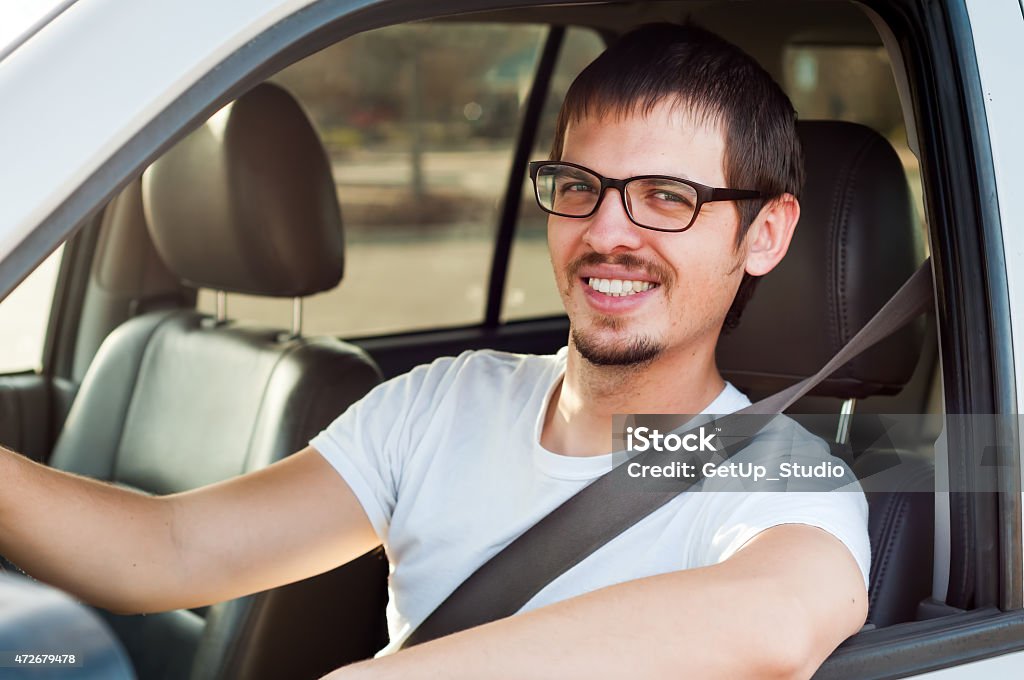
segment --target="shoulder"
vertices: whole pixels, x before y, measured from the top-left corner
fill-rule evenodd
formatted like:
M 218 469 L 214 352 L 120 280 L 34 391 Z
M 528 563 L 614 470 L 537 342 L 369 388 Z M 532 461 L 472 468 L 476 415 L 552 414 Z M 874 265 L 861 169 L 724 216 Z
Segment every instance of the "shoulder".
M 487 349 L 467 351 L 451 359 L 456 362 L 461 362 L 466 365 L 472 365 L 477 368 L 489 368 L 510 371 L 526 369 L 542 369 L 554 366 L 564 366 L 566 349 L 565 348 L 554 354 L 541 355 L 516 353 Z
M 451 391 L 464 394 L 493 393 L 497 390 L 505 390 L 517 385 L 526 385 L 552 378 L 564 370 L 565 360 L 564 351 L 550 355 L 521 354 L 486 349 L 465 351 L 456 356 L 441 357 L 429 363 L 418 366 L 408 372 L 385 383 L 409 392 L 434 394 Z
M 459 379 L 469 377 L 495 377 L 512 376 L 527 373 L 541 373 L 564 368 L 564 352 L 548 355 L 521 354 L 487 349 L 466 351 L 456 356 L 441 357 L 429 363 L 417 367 L 408 374 L 424 377 Z

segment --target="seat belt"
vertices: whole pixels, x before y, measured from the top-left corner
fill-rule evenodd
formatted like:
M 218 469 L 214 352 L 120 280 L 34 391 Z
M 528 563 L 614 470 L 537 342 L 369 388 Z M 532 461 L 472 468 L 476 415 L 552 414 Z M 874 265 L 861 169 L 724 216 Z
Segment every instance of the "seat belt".
M 622 479 L 626 465 L 619 464 L 568 499 L 515 539 L 475 571 L 444 600 L 403 643 L 404 648 L 515 614 L 545 586 L 617 536 L 701 480 L 699 465 L 695 477 L 680 481 L 669 491 L 638 490 L 634 493 L 625 493 Z M 846 345 L 815 374 L 714 423 L 724 434 L 719 436 L 726 459 L 744 448 L 764 426 L 836 370 L 931 307 L 933 299 L 930 256 L 920 267 Z M 651 455 L 650 451 L 628 461 L 635 462 Z

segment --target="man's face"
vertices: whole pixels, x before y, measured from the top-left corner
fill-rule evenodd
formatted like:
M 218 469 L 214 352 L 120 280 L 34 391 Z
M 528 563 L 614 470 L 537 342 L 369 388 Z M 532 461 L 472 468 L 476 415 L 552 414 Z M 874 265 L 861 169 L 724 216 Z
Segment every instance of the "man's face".
M 557 283 L 572 326 L 571 340 L 583 358 L 597 365 L 640 365 L 667 353 L 698 353 L 712 350 L 744 271 L 745 246 L 734 247 L 740 215 L 732 202 L 705 203 L 691 229 L 680 233 L 665 233 L 639 228 L 628 219 L 618 190 L 608 189 L 596 214 L 584 219 L 548 216 L 548 242 Z M 662 174 L 689 179 L 712 187 L 724 187 L 724 137 L 718 126 L 694 123 L 683 108 L 661 103 L 647 115 L 637 114 L 617 120 L 611 117 L 590 118 L 569 126 L 565 133 L 562 160 L 582 165 L 604 176 L 621 179 L 644 174 Z M 601 280 L 611 281 L 609 294 L 600 292 Z

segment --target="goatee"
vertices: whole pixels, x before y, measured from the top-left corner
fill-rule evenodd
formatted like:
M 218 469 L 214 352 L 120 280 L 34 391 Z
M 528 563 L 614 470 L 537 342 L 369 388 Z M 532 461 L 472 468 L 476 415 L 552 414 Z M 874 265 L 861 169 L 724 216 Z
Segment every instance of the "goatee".
M 593 340 L 574 327 L 571 330 L 571 341 L 582 358 L 596 366 L 639 367 L 649 364 L 662 352 L 663 347 L 646 337 L 639 337 L 631 339 L 623 346 L 607 347 Z

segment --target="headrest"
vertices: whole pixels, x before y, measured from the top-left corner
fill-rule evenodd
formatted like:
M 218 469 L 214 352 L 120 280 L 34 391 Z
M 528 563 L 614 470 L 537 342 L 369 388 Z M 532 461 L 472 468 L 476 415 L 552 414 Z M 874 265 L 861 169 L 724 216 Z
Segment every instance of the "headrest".
M 906 177 L 896 152 L 882 136 L 863 125 L 831 121 L 810 121 L 797 124 L 804 151 L 807 180 L 801 198 L 802 214 L 786 257 L 777 268 L 761 279 L 736 329 L 721 338 L 718 348 L 718 365 L 726 378 L 755 396 L 770 394 L 818 371 L 870 318 L 912 273 L 923 258 L 915 233 L 916 222 Z M 923 326 L 914 323 L 856 359 L 821 383 L 811 394 L 855 399 L 898 392 L 909 379 L 922 348 Z
M 104 212 L 97 251 L 100 255 L 94 269 L 94 279 L 98 285 L 107 291 L 126 298 L 140 300 L 175 297 L 183 293 L 179 278 L 167 269 L 154 247 L 148 234 L 143 208 L 141 181 L 134 178 L 112 201 Z
M 291 297 L 304 296 L 333 288 L 342 279 L 344 256 L 340 213 L 328 159 L 317 135 L 298 103 L 283 88 L 263 83 L 230 104 L 152 164 L 143 177 L 143 195 L 146 218 L 154 244 L 169 268 L 191 286 L 266 296 Z

